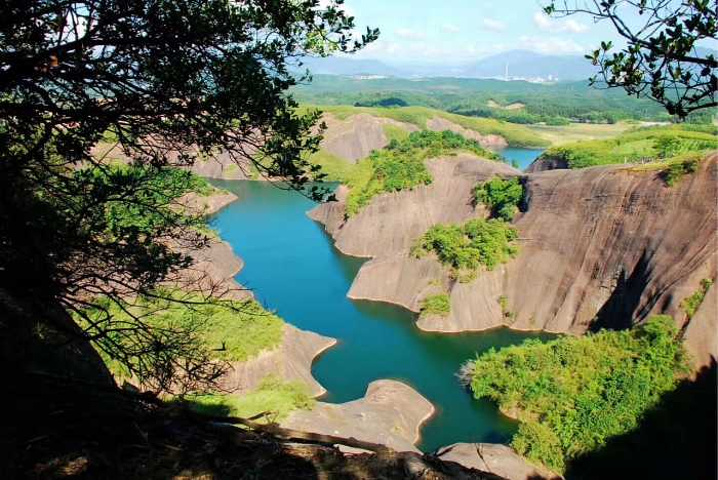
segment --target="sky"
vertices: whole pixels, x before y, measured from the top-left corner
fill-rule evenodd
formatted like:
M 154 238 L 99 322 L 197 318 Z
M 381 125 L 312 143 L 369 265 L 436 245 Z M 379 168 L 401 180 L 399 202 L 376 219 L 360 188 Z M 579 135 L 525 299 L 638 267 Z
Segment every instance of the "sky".
M 462 63 L 509 50 L 528 50 L 544 54 L 582 55 L 597 48 L 602 40 L 618 40 L 616 33 L 608 22 L 595 22 L 591 16 L 577 15 L 561 19 L 551 18 L 542 13 L 542 6 L 548 1 L 534 0 L 345 0 L 345 9 L 356 18 L 357 27 L 363 31 L 367 25 L 381 29 L 380 39 L 358 54 L 358 58 L 373 59 L 409 64 Z

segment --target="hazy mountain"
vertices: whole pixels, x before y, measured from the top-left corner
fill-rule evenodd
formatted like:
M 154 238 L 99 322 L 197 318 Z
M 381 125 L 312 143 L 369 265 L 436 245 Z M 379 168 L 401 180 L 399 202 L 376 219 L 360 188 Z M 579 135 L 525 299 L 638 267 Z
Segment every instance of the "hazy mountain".
M 516 50 L 498 54 L 478 60 L 474 63 L 461 65 L 449 64 L 412 65 L 408 64 L 392 63 L 376 60 L 337 56 L 325 58 L 308 57 L 303 60 L 304 64 L 303 69 L 308 69 L 314 74 L 341 75 L 351 76 L 364 75 L 374 75 L 396 77 L 464 77 L 477 78 L 504 77 L 508 63 L 510 77 L 532 78 L 537 77 L 547 78 L 551 76 L 560 80 L 584 80 L 593 75 L 595 69 L 583 56 L 544 55 L 528 51 Z
M 596 73 L 595 68 L 590 62 L 583 57 L 578 55 L 572 56 L 544 55 L 533 52 L 520 50 L 515 50 L 494 55 L 480 60 L 475 64 L 462 72 L 462 76 L 483 78 L 492 77 L 504 77 L 508 65 L 508 77 L 522 77 L 526 78 L 537 77 L 547 78 L 549 75 L 560 80 L 576 80 L 587 79 Z
M 356 75 L 370 75 L 393 76 L 401 77 L 404 76 L 411 76 L 412 74 L 401 69 L 376 60 L 334 56 L 325 58 L 315 57 L 306 57 L 301 61 L 305 64 L 300 68 L 309 70 L 314 74 L 343 75 L 355 76 Z

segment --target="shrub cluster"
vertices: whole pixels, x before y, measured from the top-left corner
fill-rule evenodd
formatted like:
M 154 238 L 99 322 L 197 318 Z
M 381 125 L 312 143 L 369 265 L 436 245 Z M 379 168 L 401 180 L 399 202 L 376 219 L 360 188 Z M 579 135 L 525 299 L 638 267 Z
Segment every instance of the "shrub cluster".
M 703 279 L 700 284 L 700 288 L 690 296 L 684 299 L 681 303 L 681 307 L 684 311 L 689 320 L 693 317 L 703 302 L 708 291 L 714 283 L 712 279 Z
M 430 253 L 435 253 L 440 262 L 451 267 L 453 275 L 461 281 L 469 281 L 474 278 L 481 267 L 491 270 L 497 265 L 506 262 L 518 253 L 518 249 L 513 243 L 517 236 L 516 230 L 503 220 L 493 219 L 473 219 L 462 225 L 435 225 L 419 238 L 412 249 L 412 253 L 418 258 Z
M 695 172 L 699 166 L 700 158 L 690 155 L 683 158 L 681 157 L 666 163 L 665 168 L 660 172 L 661 177 L 669 187 L 671 187 L 678 183 L 684 176 Z
M 234 416 L 244 418 L 253 418 L 261 416 L 254 421 L 261 423 L 278 422 L 287 417 L 293 410 L 310 410 L 316 402 L 311 396 L 305 384 L 298 382 L 287 382 L 275 376 L 271 375 L 264 378 L 256 389 L 242 395 L 224 394 L 192 395 L 176 401 L 186 403 L 192 409 L 200 413 L 217 416 Z
M 510 222 L 518 212 L 519 208 L 524 196 L 524 188 L 518 177 L 507 179 L 496 177 L 490 180 L 480 184 L 474 188 L 474 199 L 475 203 L 482 203 L 488 206 L 494 218 L 499 218 Z
M 448 294 L 442 293 L 443 294 L 432 295 L 428 296 L 421 301 L 420 308 L 420 317 L 431 316 L 439 316 L 444 317 L 448 315 L 451 309 L 450 298 Z
M 687 361 L 673 318 L 666 316 L 658 316 L 650 319 L 644 324 L 627 331 L 603 331 L 581 337 L 566 337 L 551 341 L 529 340 L 520 345 L 486 352 L 477 358 L 470 367 L 462 370 L 469 373 L 471 390 L 476 398 L 488 398 L 497 402 L 501 410 L 517 417 L 521 423 L 511 445 L 521 454 L 533 461 L 542 463 L 558 472 L 563 472 L 568 461 L 584 453 L 600 448 L 608 438 L 628 432 L 636 427 L 644 413 L 657 403 L 661 395 L 673 389 L 681 376 L 687 373 Z

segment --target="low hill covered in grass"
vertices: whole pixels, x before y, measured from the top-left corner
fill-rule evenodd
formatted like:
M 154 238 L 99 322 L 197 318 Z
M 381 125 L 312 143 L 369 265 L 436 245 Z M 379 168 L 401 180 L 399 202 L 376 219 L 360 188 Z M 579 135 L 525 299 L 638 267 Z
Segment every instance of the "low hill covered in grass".
M 317 109 L 341 119 L 346 119 L 354 115 L 365 114 L 397 121 L 413 125 L 422 130 L 427 129 L 427 123 L 433 119 L 442 119 L 482 135 L 496 135 L 505 139 L 509 146 L 516 147 L 543 147 L 549 145 L 549 141 L 523 125 L 514 124 L 490 118 L 477 118 L 454 114 L 439 110 L 420 106 L 404 107 L 358 107 L 346 105 L 305 105 L 303 109 Z
M 550 148 L 536 161 L 537 166 L 550 161 L 565 168 L 583 168 L 601 165 L 629 163 L 646 163 L 654 161 L 668 161 L 690 155 L 701 156 L 712 150 L 718 149 L 718 128 L 708 125 L 673 125 L 635 129 L 612 138 L 572 143 Z
M 387 148 L 374 152 L 368 157 L 342 172 L 343 178 L 337 178 L 351 188 L 346 201 L 346 215 L 352 216 L 369 203 L 373 197 L 382 193 L 406 190 L 422 185 L 427 185 L 432 182 L 432 178 L 424 162 L 428 159 L 463 152 L 469 152 L 481 157 L 500 161 L 501 157 L 482 148 L 478 142 L 466 139 L 460 135 L 449 131 L 439 132 L 421 131 L 412 133 L 403 140 L 393 139 Z

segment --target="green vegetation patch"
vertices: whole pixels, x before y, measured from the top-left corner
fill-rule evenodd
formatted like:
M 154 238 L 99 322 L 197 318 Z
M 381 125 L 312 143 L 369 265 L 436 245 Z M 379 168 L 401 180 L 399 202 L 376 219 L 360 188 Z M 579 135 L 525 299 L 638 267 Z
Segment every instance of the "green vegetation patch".
M 450 296 L 445 293 L 428 296 L 421 301 L 420 308 L 420 317 L 436 316 L 447 317 L 451 310 Z
M 690 296 L 686 298 L 681 302 L 681 306 L 689 320 L 694 316 L 703 302 L 707 293 L 715 281 L 708 279 L 703 279 L 701 281 L 699 289 Z
M 138 336 L 143 334 L 142 329 L 125 331 L 122 327 L 129 323 L 131 315 L 169 341 L 179 341 L 203 350 L 213 358 L 225 361 L 245 361 L 265 350 L 270 350 L 279 346 L 283 336 L 284 322 L 277 316 L 268 312 L 254 300 L 232 301 L 205 300 L 197 295 L 175 291 L 161 295 L 172 299 L 139 298 L 132 302 L 115 303 L 107 299 L 96 302 L 98 306 L 84 311 L 89 321 L 103 323 L 109 332 L 107 337 L 97 342 L 96 346 L 111 370 L 119 378 L 127 378 L 130 374 L 117 362 L 111 362 L 106 354 L 115 345 L 124 345 L 126 351 L 132 352 Z M 136 357 L 126 359 L 138 371 L 142 371 L 143 352 L 137 352 Z M 77 319 L 80 324 L 87 327 L 89 336 L 94 332 L 87 319 Z
M 369 203 L 373 197 L 382 193 L 401 191 L 432 183 L 432 178 L 425 164 L 425 160 L 456 152 L 467 151 L 483 157 L 498 160 L 499 156 L 482 148 L 478 142 L 466 139 L 460 135 L 449 131 L 441 132 L 422 131 L 412 133 L 404 140 L 393 139 L 386 148 L 375 152 L 352 168 L 341 173 L 345 176 L 343 180 L 351 189 L 346 201 L 346 213 L 348 217 L 353 216 Z
M 518 247 L 514 245 L 517 235 L 517 231 L 503 220 L 495 219 L 472 219 L 462 225 L 435 225 L 419 238 L 412 249 L 413 255 L 419 258 L 431 253 L 435 253 L 441 263 L 448 266 L 452 269 L 452 275 L 461 281 L 469 281 L 475 278 L 478 271 L 483 267 L 490 270 L 514 257 L 518 252 Z
M 566 337 L 544 343 L 538 340 L 527 340 L 523 344 L 498 350 L 492 349 L 477 358 L 470 370 L 470 386 L 475 398 L 488 398 L 498 403 L 500 409 L 518 418 L 521 423 L 511 445 L 522 455 L 533 461 L 541 463 L 558 472 L 563 472 L 568 461 L 584 453 L 600 448 L 608 438 L 628 432 L 636 427 L 644 414 L 658 403 L 661 395 L 672 390 L 681 376 L 688 372 L 686 355 L 678 336 L 679 332 L 670 316 L 655 316 L 642 325 L 626 331 L 603 331 L 581 337 Z
M 240 396 L 228 394 L 215 394 L 186 396 L 181 400 L 177 400 L 188 404 L 190 408 L 200 413 L 217 416 L 233 416 L 243 418 L 254 418 L 261 423 L 276 423 L 286 418 L 292 411 L 300 409 L 309 410 L 314 406 L 315 400 L 311 397 L 307 387 L 299 382 L 286 382 L 275 376 L 269 375 L 263 380 L 257 389 Z
M 702 154 L 718 148 L 718 131 L 715 127 L 699 125 L 675 125 L 666 127 L 640 128 L 609 139 L 580 142 L 552 148 L 544 152 L 543 156 L 567 161 L 569 168 L 583 168 L 600 165 L 630 163 L 640 163 L 656 160 L 667 160 L 690 153 L 698 153 Z
M 701 158 L 690 155 L 685 158 L 681 157 L 665 162 L 665 166 L 661 172 L 661 176 L 669 187 L 673 186 L 679 182 L 685 176 L 693 173 L 698 169 Z
M 524 188 L 519 178 L 515 177 L 508 179 L 504 179 L 496 177 L 476 186 L 474 190 L 474 198 L 476 203 L 483 203 L 489 208 L 493 217 L 502 219 L 511 222 L 519 210 L 519 206 L 522 202 L 524 197 Z

